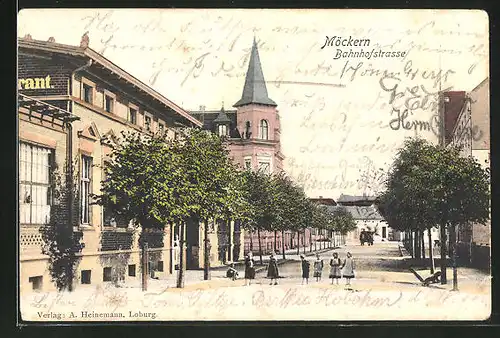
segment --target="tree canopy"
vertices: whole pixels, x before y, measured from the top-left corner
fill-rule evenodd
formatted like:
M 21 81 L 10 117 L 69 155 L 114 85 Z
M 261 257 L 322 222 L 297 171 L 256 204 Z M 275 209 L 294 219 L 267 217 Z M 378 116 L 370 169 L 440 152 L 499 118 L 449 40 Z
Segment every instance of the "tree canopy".
M 460 150 L 455 147 L 442 148 L 418 138 L 406 140 L 404 145 L 399 151 L 389 172 L 385 185 L 385 189 L 378 198 L 383 207 L 383 213 L 390 226 L 399 230 L 420 230 L 436 226 L 440 224 L 452 225 L 465 224 L 469 222 L 483 223 L 489 219 L 490 196 L 489 189 L 489 174 L 473 157 L 464 157 L 460 155 Z

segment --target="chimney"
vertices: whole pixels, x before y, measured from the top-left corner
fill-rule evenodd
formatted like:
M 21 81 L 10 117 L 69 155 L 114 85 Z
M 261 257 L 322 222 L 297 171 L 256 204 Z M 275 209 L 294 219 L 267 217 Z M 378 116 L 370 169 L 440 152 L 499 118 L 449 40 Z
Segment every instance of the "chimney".
M 319 196 L 319 199 L 322 199 L 323 197 L 324 196 Z
M 89 31 L 85 32 L 81 39 L 80 46 L 82 48 L 87 48 L 89 45 L 89 39 L 88 32 Z
M 55 43 L 55 38 L 53 37 L 49 37 L 48 42 L 53 43 Z
M 205 112 L 205 107 L 206 109 L 205 105 L 200 105 L 199 109 L 201 112 Z
M 24 39 L 29 40 L 33 40 L 31 35 L 30 34 L 26 34 L 24 37 Z

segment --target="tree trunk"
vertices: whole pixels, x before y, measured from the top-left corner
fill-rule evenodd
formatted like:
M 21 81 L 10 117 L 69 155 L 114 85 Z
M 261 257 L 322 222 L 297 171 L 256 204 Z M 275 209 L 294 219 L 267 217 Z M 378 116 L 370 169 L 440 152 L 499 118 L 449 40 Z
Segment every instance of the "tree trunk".
M 317 238 L 318 234 L 317 236 L 318 229 L 315 229 L 315 235 L 314 246 L 314 250 L 317 251 Z
M 420 241 L 420 232 L 419 230 L 415 230 L 414 240 L 415 248 L 415 258 L 417 259 L 421 259 Z
M 232 220 L 230 219 L 228 219 L 227 224 L 228 224 L 227 229 L 227 238 L 228 242 L 227 251 L 227 258 L 228 262 L 231 262 L 232 260 L 232 242 L 233 238 L 232 237 L 231 224 Z
M 450 255 L 452 259 L 453 275 L 453 291 L 458 291 L 457 260 L 457 236 L 456 225 L 452 225 L 451 227 L 450 225 Z
M 305 255 L 306 251 L 306 239 L 305 228 L 303 231 L 303 252 Z
M 283 251 L 282 255 L 284 260 L 286 259 L 285 252 L 285 231 L 283 228 L 282 233 L 282 253 Z
M 409 237 L 410 237 L 409 240 L 410 243 L 409 244 L 412 258 L 415 258 L 414 243 L 414 234 L 413 230 L 410 230 Z
M 173 257 L 174 253 L 174 232 L 173 225 L 174 224 L 170 223 L 170 256 L 169 273 L 172 274 L 173 274 L 174 268 L 173 270 L 174 261 Z
M 309 229 L 309 233 L 310 245 L 310 252 L 314 251 L 312 250 L 313 246 L 312 239 L 312 233 L 311 229 Z
M 148 243 L 144 241 L 142 249 L 142 258 L 141 262 L 142 268 L 141 266 L 142 284 L 142 291 L 147 291 L 148 273 L 148 260 L 149 262 L 148 255 Z
M 440 264 L 441 268 L 441 284 L 447 284 L 447 270 L 446 272 L 447 267 L 446 246 L 446 226 L 443 222 L 440 226 L 440 256 L 441 260 Z
M 430 270 L 431 274 L 434 274 L 435 272 L 434 260 L 433 255 L 433 248 L 432 237 L 431 228 L 429 228 L 428 231 L 429 252 L 430 264 Z
M 297 255 L 300 255 L 300 231 L 297 231 Z
M 293 232 L 290 232 L 289 238 L 290 240 L 290 249 L 293 249 L 294 248 L 293 243 L 294 238 L 293 237 Z
M 250 241 L 249 246 L 250 244 L 249 251 L 253 253 L 253 230 L 251 227 L 250 232 Z
M 260 233 L 260 228 L 257 228 L 258 240 L 259 251 L 260 259 L 260 263 L 262 266 L 263 262 L 262 253 L 262 249 Z
M 274 247 L 273 251 L 276 252 L 277 252 L 277 232 L 278 231 L 274 230 Z
M 210 249 L 209 232 L 208 230 L 209 226 L 208 221 L 204 221 L 204 273 L 204 280 L 210 280 Z
M 424 234 L 424 230 L 421 230 L 420 233 L 420 238 L 421 248 L 422 258 L 424 261 L 424 263 L 426 258 L 425 247 Z
M 180 222 L 179 227 L 179 246 L 180 250 L 179 255 L 179 266 L 177 284 L 177 288 L 183 288 L 184 286 L 184 228 L 185 226 L 184 222 Z

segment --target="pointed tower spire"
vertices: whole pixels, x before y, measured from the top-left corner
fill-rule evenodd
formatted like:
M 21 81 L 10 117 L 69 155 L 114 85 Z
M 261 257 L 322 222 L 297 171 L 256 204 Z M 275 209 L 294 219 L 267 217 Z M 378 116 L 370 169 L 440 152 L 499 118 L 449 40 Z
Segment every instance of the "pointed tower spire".
M 253 44 L 250 57 L 248 68 L 246 75 L 245 83 L 241 99 L 233 105 L 236 107 L 252 104 L 259 104 L 271 106 L 278 106 L 275 102 L 269 98 L 259 56 L 256 39 L 254 35 Z

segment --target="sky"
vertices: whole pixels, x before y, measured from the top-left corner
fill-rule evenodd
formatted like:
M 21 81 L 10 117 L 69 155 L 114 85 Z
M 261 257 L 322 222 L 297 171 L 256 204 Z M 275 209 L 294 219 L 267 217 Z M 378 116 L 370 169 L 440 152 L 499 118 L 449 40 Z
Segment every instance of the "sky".
M 346 10 L 304 9 L 294 10 L 226 9 L 38 9 L 20 11 L 18 18 L 18 36 L 31 35 L 33 39 L 47 41 L 51 36 L 60 44 L 79 45 L 83 33 L 88 32 L 91 48 L 187 110 L 197 110 L 203 105 L 208 109 L 230 109 L 241 97 L 252 41 L 256 39 L 269 95 L 278 105 L 281 123 L 281 144 L 285 158 L 285 171 L 303 186 L 309 197 L 337 198 L 341 193 L 353 195 L 373 194 L 380 190 L 383 176 L 406 137 L 420 136 L 436 143 L 436 91 L 445 90 L 470 91 L 489 75 L 488 15 L 484 12 L 475 10 Z M 350 52 L 398 52 L 400 57 L 357 57 L 346 55 Z M 352 46 L 354 39 L 369 41 L 362 46 Z M 328 40 L 334 42 L 322 48 Z

